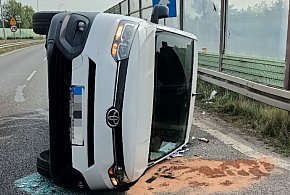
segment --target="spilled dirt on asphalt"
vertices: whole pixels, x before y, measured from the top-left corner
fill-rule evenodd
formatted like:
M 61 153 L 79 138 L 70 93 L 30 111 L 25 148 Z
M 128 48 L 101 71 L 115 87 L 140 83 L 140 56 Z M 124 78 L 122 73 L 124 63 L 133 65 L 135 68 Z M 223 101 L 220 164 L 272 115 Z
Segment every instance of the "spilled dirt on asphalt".
M 189 194 L 193 194 L 200 193 L 204 194 L 218 192 L 228 192 L 241 190 L 248 186 L 254 182 L 258 182 L 261 178 L 266 176 L 274 169 L 274 165 L 268 159 L 250 160 L 228 160 L 222 161 L 204 160 L 199 158 L 193 159 L 176 158 L 164 162 L 154 166 L 147 171 L 140 179 L 128 192 L 129 195 L 138 194 L 151 194 L 161 192 L 177 192 L 181 190 L 185 191 Z

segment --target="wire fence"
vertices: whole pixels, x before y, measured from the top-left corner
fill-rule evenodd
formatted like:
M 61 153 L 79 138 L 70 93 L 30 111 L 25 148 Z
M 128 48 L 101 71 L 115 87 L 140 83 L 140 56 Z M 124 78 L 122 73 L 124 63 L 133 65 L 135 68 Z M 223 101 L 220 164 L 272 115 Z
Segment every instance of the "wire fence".
M 222 73 L 224 73 L 252 81 L 262 84 L 279 88 L 283 88 L 284 77 L 285 67 L 285 62 L 281 60 L 274 60 L 250 57 L 239 56 L 235 55 L 224 55 L 222 59 Z M 211 70 L 218 71 L 219 69 L 219 54 L 209 54 L 199 53 L 199 67 L 206 68 Z

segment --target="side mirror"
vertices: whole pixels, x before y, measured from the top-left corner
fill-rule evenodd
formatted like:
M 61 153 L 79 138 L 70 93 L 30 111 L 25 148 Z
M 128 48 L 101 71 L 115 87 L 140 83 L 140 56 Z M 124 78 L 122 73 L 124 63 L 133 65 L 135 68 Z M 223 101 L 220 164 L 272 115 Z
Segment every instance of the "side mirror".
M 155 6 L 154 6 L 151 17 L 151 22 L 157 24 L 158 24 L 159 20 L 159 19 L 166 18 L 169 16 L 169 8 L 167 6 L 163 5 L 157 5 Z

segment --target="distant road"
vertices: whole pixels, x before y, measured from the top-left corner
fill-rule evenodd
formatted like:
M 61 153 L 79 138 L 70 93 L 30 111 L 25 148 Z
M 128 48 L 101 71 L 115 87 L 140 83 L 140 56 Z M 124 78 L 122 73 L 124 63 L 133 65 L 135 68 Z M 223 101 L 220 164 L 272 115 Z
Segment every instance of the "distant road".
M 36 158 L 38 153 L 45 149 L 48 149 L 48 121 L 47 74 L 47 69 L 44 45 L 39 45 L 15 51 L 11 53 L 0 55 L 0 182 L 1 190 L 0 194 L 22 194 L 20 191 L 15 189 L 13 182 L 18 179 L 25 176 L 36 172 Z
M 18 114 L 32 111 L 34 109 L 40 109 L 38 108 L 47 109 L 47 74 L 46 57 L 45 52 L 44 45 L 40 45 L 15 51 L 11 53 L 2 55 L 0 57 L 0 91 L 1 89 L 0 98 L 0 116 L 9 116 L 14 114 Z

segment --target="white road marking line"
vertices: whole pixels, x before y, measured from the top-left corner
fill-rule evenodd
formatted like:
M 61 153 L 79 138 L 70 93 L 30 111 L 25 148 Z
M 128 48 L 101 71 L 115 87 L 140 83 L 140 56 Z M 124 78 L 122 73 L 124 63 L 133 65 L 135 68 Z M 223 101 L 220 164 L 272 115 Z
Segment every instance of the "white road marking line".
M 5 126 L 4 128 L 0 128 L 0 130 L 4 130 L 13 128 L 22 127 L 32 126 L 40 124 L 41 123 L 34 123 L 36 122 L 29 124 L 17 125 Z
M 285 169 L 290 170 L 290 162 L 282 159 L 280 158 L 275 157 L 271 155 L 267 155 L 260 152 L 228 136 L 217 130 L 212 129 L 208 127 L 204 124 L 196 122 L 195 122 L 192 124 L 198 127 L 202 129 L 201 130 L 206 132 L 218 139 L 224 143 L 228 145 L 230 145 L 235 149 L 244 154 L 252 158 L 258 159 L 263 158 L 269 158 L 279 167 Z
M 0 55 L 0 57 L 4 57 L 4 56 L 12 54 L 22 50 L 28 49 L 33 47 L 40 46 L 38 45 L 34 45 L 32 46 L 26 47 L 14 50 L 10 52 L 5 53 Z
M 12 137 L 12 135 L 10 135 L 8 136 L 0 137 L 0 140 L 3 140 L 8 139 Z
M 21 48 L 21 49 L 10 51 L 12 52 L 8 52 L 0 55 L 0 57 L 1 57 L 12 54 L 19 51 L 26 49 L 27 48 Z
M 35 75 L 37 71 L 33 71 L 30 75 L 26 80 L 26 81 L 30 81 L 34 75 Z
M 47 57 L 46 57 L 42 60 L 45 61 L 47 60 Z
M 1 123 L 0 124 L 4 123 L 5 121 L 5 123 L 10 121 L 19 120 L 42 120 L 45 118 L 41 118 L 35 117 L 36 118 L 26 117 L 27 118 L 21 117 L 23 118 L 19 117 L 8 117 L 4 122 L 0 120 Z
M 16 102 L 18 103 L 26 101 L 25 100 L 23 90 L 25 89 L 26 85 L 22 85 L 20 86 L 19 86 L 16 88 L 15 101 Z
M 38 108 L 34 110 L 37 111 L 40 115 L 45 116 L 49 116 L 49 111 L 46 109 L 41 108 Z

